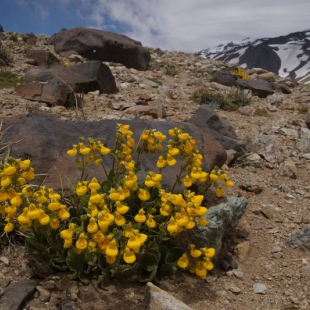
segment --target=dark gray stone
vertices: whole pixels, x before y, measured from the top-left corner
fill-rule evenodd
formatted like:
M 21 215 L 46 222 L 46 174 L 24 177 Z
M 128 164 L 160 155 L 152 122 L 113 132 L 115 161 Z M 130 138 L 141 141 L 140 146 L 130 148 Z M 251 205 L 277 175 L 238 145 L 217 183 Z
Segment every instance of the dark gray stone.
M 212 108 L 205 104 L 202 104 L 197 110 L 194 114 L 188 121 L 188 122 L 196 125 L 200 130 L 204 132 L 219 142 L 226 150 L 232 149 L 239 150 L 241 145 L 238 142 L 238 138 L 234 129 L 229 122 L 221 118 Z
M 309 115 L 305 122 L 308 129 L 310 130 L 310 117 Z
M 28 49 L 25 54 L 27 58 L 34 60 L 38 65 L 43 66 L 55 64 L 59 63 L 59 61 L 57 57 L 55 55 L 48 51 L 42 50 L 40 50 Z
M 23 303 L 34 294 L 36 288 L 37 282 L 34 280 L 29 280 L 25 279 L 13 284 L 12 284 L 5 288 L 4 293 L 5 294 L 1 297 L 0 304 L 0 309 L 3 310 L 20 310 Z
M 287 242 L 287 244 L 293 248 L 296 248 L 301 247 L 309 251 L 310 251 L 310 226 L 301 231 L 290 235 L 286 242 Z
M 123 35 L 118 34 L 95 29 L 79 27 L 80 28 L 68 29 L 63 29 L 54 35 L 48 40 L 48 44 L 53 44 L 57 53 L 69 51 L 74 51 L 78 54 L 88 59 L 93 60 L 107 61 L 111 62 L 120 63 L 130 68 L 134 68 L 138 70 L 146 70 L 150 60 L 150 54 L 148 50 L 142 46 L 140 42 L 134 40 Z
M 157 129 L 168 135 L 169 129 L 183 125 L 185 129 L 197 142 L 197 146 L 204 158 L 204 170 L 211 170 L 215 165 L 220 167 L 225 163 L 226 157 L 226 152 L 219 143 L 202 132 L 197 127 L 192 124 L 177 122 L 143 121 L 141 120 L 104 120 L 96 122 L 79 122 L 75 123 L 59 120 L 53 117 L 47 117 L 43 115 L 35 115 L 22 119 L 8 129 L 8 132 L 3 142 L 17 142 L 12 145 L 11 155 L 17 158 L 30 158 L 36 173 L 42 176 L 37 178 L 37 182 L 43 182 L 49 186 L 56 187 L 72 188 L 79 177 L 80 173 L 76 167 L 74 159 L 65 154 L 67 150 L 72 148 L 72 145 L 78 143 L 81 136 L 87 137 L 91 137 L 96 140 L 100 140 L 109 147 L 113 148 L 115 140 L 116 123 L 129 124 L 134 134 L 135 142 L 145 129 Z M 170 187 L 175 181 L 175 177 L 180 171 L 180 167 L 182 160 L 180 158 L 178 165 L 163 169 L 163 186 Z M 156 166 L 157 156 L 141 155 L 142 166 L 141 176 L 150 171 L 159 171 Z M 96 176 L 100 179 L 105 179 L 103 171 L 94 165 L 91 165 L 88 174 L 89 178 Z M 109 171 L 112 164 L 110 155 L 105 158 L 105 165 Z M 62 184 L 60 184 L 60 178 L 62 178 Z
M 270 83 L 264 80 L 243 79 L 242 79 L 238 79 L 237 82 L 238 86 L 245 89 L 250 89 L 252 92 L 252 94 L 261 98 L 265 98 L 269 95 L 271 95 L 275 92 L 274 91 L 272 88 Z

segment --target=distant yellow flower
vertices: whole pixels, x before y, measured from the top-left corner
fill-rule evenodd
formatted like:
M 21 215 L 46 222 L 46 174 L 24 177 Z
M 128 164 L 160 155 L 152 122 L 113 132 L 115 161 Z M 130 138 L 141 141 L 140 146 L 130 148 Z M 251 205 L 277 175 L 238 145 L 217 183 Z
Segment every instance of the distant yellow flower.
M 173 166 L 178 162 L 176 160 L 172 155 L 168 154 L 167 157 L 167 163 L 169 166 Z
M 227 181 L 225 182 L 227 183 L 225 183 L 227 187 L 233 187 L 234 186 L 234 182 L 233 182 L 229 180 Z
M 118 226 L 123 226 L 126 222 L 126 220 L 120 213 L 116 212 L 115 220 L 115 224 Z
M 150 199 L 150 195 L 148 191 L 143 189 L 139 189 L 139 193 L 138 196 L 141 201 L 146 201 Z
M 169 225 L 168 223 L 167 229 L 170 234 L 174 234 L 178 232 L 178 226 L 176 222 L 174 217 L 171 217 L 170 220 Z
M 129 207 L 128 206 L 123 204 L 120 202 L 116 202 L 117 213 L 118 212 L 120 214 L 124 214 L 128 212 L 129 211 Z
M 31 163 L 32 162 L 28 159 L 24 160 L 19 162 L 19 167 L 24 170 L 29 168 L 29 167 Z
M 28 216 L 28 208 L 24 208 L 23 211 L 24 212 L 20 214 L 17 219 L 21 224 L 27 224 L 31 221 L 30 220 Z
M 224 190 L 223 188 L 217 188 L 215 191 L 216 198 L 217 197 L 219 198 L 222 197 Z
M 61 208 L 59 207 L 61 206 L 59 202 L 57 201 L 53 201 L 47 206 L 50 211 L 55 211 Z
M 80 250 L 83 250 L 87 248 L 88 243 L 86 239 L 86 237 L 84 233 L 80 233 L 79 238 L 76 243 L 76 248 Z
M 5 225 L 4 230 L 4 232 L 9 233 L 7 232 L 11 232 L 14 228 L 14 224 L 10 222 L 9 222 Z
M 83 143 L 79 143 L 80 150 L 80 154 L 84 156 L 89 154 L 91 151 L 92 150 L 88 147 L 86 147 Z
M 79 196 L 83 196 L 87 193 L 88 189 L 86 185 L 79 182 L 77 185 L 76 190 L 76 194 Z
M 189 263 L 189 261 L 186 253 L 184 253 L 179 259 L 177 263 L 178 267 L 182 268 L 183 269 L 187 268 Z
M 170 148 L 168 151 L 169 155 L 174 156 L 178 155 L 180 151 L 179 150 L 178 148 Z
M 134 220 L 139 223 L 142 223 L 146 221 L 145 211 L 141 208 L 138 213 L 139 214 L 135 215 Z
M 59 220 L 55 218 L 51 220 L 50 223 L 49 222 L 51 228 L 53 229 L 57 229 L 60 225 Z
M 67 155 L 72 156 L 70 157 L 75 157 L 77 154 L 77 146 L 78 145 L 74 144 L 72 149 L 71 149 L 67 151 Z
M 70 223 L 69 226 L 69 228 L 65 230 L 62 230 L 60 233 L 61 238 L 64 239 L 72 239 L 73 235 L 73 229 L 75 225 L 76 224 Z
M 127 243 L 127 247 L 128 247 L 134 251 L 136 253 L 138 253 L 141 246 L 141 243 L 140 242 L 135 235 L 132 234 L 129 239 Z
M 213 248 L 203 248 L 203 250 L 205 257 L 210 258 L 214 257 L 215 253 L 215 249 Z
M 16 169 L 16 167 L 14 166 L 7 166 L 9 167 L 5 167 L 3 171 L 5 175 L 12 176 L 14 173 L 15 175 Z
M 205 226 L 209 223 L 208 222 L 204 217 L 199 217 L 198 220 L 198 224 L 201 226 Z
M 113 239 L 107 247 L 106 250 L 106 254 L 107 256 L 114 257 L 118 255 L 118 251 L 117 244 L 115 239 Z
M 1 179 L 1 186 L 4 187 L 5 187 L 11 184 L 12 180 L 11 182 L 11 177 L 7 175 L 3 175 Z
M 120 199 L 120 195 L 117 191 L 116 193 L 116 190 L 113 188 L 110 189 L 109 199 L 113 200 L 114 201 L 119 201 Z
M 116 256 L 106 256 L 106 262 L 111 265 L 112 264 L 114 264 L 116 260 Z
M 87 227 L 87 231 L 90 233 L 94 233 L 97 232 L 98 228 L 98 226 L 96 222 L 95 218 L 92 217 L 92 219 L 91 217 L 89 223 Z
M 40 212 L 40 216 L 38 220 L 39 220 L 40 224 L 44 226 L 45 225 L 49 224 L 50 220 L 50 217 L 43 211 L 45 210 L 41 210 Z
M 207 212 L 208 211 L 206 207 L 204 207 L 200 206 L 196 208 L 196 214 L 201 217 L 205 215 Z
M 102 146 L 99 151 L 102 155 L 106 155 L 110 153 L 111 150 L 108 148 L 104 146 Z
M 150 228 L 154 228 L 156 225 L 155 219 L 154 221 L 152 214 L 151 216 L 149 213 L 147 221 L 145 222 L 146 226 Z
M 94 177 L 93 179 L 92 177 L 92 179 L 88 185 L 88 188 L 92 190 L 92 189 L 96 190 L 100 189 L 101 186 L 100 185 L 97 180 L 98 179 Z
M 64 241 L 63 248 L 66 249 L 71 247 L 73 242 L 73 240 L 71 239 L 64 239 Z
M 189 244 L 191 251 L 190 249 L 190 253 L 191 257 L 196 258 L 200 257 L 202 254 L 202 252 L 200 250 L 196 249 L 195 250 L 195 245 L 193 244 Z
M 36 207 L 36 205 L 32 203 L 29 205 L 29 209 L 27 215 L 29 218 L 30 219 L 35 219 L 39 218 L 41 213 L 40 214 L 40 210 Z
M 214 266 L 212 262 L 210 260 L 208 260 L 206 261 L 201 265 L 207 270 L 212 270 Z
M 205 278 L 206 280 L 207 272 L 205 268 L 203 268 L 203 266 L 201 264 L 197 264 L 196 269 L 195 267 L 195 272 L 197 276 L 204 280 Z
M 123 259 L 127 264 L 131 264 L 135 262 L 136 261 L 136 257 L 134 253 L 130 248 L 126 247 L 123 257 Z
M 209 176 L 212 181 L 217 181 L 219 178 L 216 174 L 212 173 L 209 175 Z
M 192 181 L 190 176 L 188 175 L 186 175 L 183 180 L 183 184 L 185 187 L 189 187 L 192 186 Z
M 167 161 L 162 157 L 164 156 L 159 156 L 158 160 L 156 164 L 157 167 L 161 169 L 165 167 L 167 163 Z

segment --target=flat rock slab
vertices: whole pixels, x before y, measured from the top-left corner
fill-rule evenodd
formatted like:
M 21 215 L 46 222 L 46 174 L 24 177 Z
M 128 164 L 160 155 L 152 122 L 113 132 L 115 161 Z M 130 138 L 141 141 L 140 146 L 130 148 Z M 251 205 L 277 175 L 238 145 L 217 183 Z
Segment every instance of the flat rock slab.
M 33 280 L 29 280 L 25 279 L 13 284 L 9 285 L 4 291 L 4 295 L 1 297 L 0 302 L 0 309 L 3 310 L 20 310 L 23 303 L 34 294 L 36 288 L 37 282 Z
M 76 181 L 80 176 L 80 172 L 76 167 L 74 158 L 67 156 L 66 151 L 72 148 L 72 145 L 79 142 L 79 137 L 91 137 L 95 140 L 101 140 L 108 148 L 113 148 L 115 143 L 116 123 L 129 124 L 131 129 L 134 133 L 134 138 L 137 143 L 140 136 L 145 129 L 156 129 L 167 135 L 167 140 L 169 139 L 168 130 L 175 127 L 184 126 L 186 131 L 197 141 L 197 146 L 204 158 L 204 169 L 208 171 L 215 166 L 221 167 L 225 162 L 226 158 L 226 153 L 224 149 L 218 142 L 202 132 L 195 125 L 179 122 L 144 121 L 140 120 L 104 120 L 96 122 L 80 122 L 74 123 L 65 121 L 39 114 L 23 118 L 9 128 L 6 136 L 3 142 L 8 142 L 13 143 L 11 150 L 11 156 L 24 159 L 29 158 L 31 161 L 37 175 L 36 181 L 55 188 L 72 189 Z M 143 177 L 150 171 L 157 172 L 156 162 L 160 152 L 153 155 L 141 155 L 142 169 L 139 176 Z M 174 184 L 176 175 L 180 172 L 181 158 L 177 165 L 163 169 L 163 186 L 169 188 Z M 100 180 L 104 180 L 104 176 L 103 169 L 98 169 L 98 166 L 90 165 L 88 172 L 88 178 L 95 176 Z M 112 156 L 108 155 L 104 159 L 105 168 L 109 171 L 112 166 Z

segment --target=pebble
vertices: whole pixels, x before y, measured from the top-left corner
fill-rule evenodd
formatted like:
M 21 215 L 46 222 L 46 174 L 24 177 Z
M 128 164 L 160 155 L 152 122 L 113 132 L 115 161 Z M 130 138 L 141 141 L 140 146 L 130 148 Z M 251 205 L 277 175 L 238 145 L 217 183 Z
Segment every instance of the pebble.
M 239 269 L 233 269 L 232 272 L 236 278 L 237 277 L 239 279 L 243 279 L 243 275 L 244 276 L 242 271 Z
M 266 286 L 265 285 L 260 283 L 257 283 L 253 285 L 253 289 L 255 294 L 260 294 L 264 295 L 267 294 L 268 291 Z

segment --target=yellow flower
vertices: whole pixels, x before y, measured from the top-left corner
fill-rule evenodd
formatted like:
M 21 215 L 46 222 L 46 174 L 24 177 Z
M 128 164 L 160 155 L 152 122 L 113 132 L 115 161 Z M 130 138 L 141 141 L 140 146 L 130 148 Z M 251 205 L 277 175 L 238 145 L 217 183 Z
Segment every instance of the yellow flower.
M 117 212 L 120 214 L 124 214 L 128 212 L 129 211 L 129 207 L 127 205 L 121 204 L 122 203 L 118 201 L 117 203 L 116 201 Z
M 136 257 L 134 253 L 130 248 L 126 247 L 123 257 L 123 259 L 127 264 L 131 264 L 136 261 Z
M 29 205 L 29 209 L 27 215 L 29 218 L 30 219 L 35 219 L 39 218 L 41 213 L 40 214 L 40 210 L 36 207 L 36 205 L 32 203 Z
M 204 217 L 199 217 L 198 220 L 198 224 L 201 226 L 205 226 L 209 223 L 208 222 Z
M 10 200 L 11 205 L 14 206 L 19 207 L 22 203 L 22 198 L 21 200 L 20 194 L 17 194 L 16 196 L 11 199 Z
M 161 206 L 160 210 L 160 214 L 163 216 L 167 216 L 169 215 L 171 210 L 169 209 L 171 209 L 169 205 L 168 204 L 164 204 L 164 202 Z
M 79 196 L 83 196 L 87 193 L 88 189 L 86 185 L 79 182 L 77 185 L 76 190 L 76 194 Z
M 216 174 L 212 173 L 209 175 L 209 176 L 211 180 L 216 181 L 218 180 L 218 176 Z
M 8 195 L 5 188 L 3 186 L 0 191 L 0 202 L 3 202 L 7 200 L 8 199 Z
M 88 185 L 88 188 L 92 190 L 92 189 L 96 190 L 100 189 L 100 185 L 97 180 L 98 179 L 94 177 L 90 182 Z
M 74 144 L 72 149 L 71 149 L 67 151 L 67 155 L 72 156 L 70 157 L 75 157 L 77 154 L 77 146 L 78 145 Z
M 126 220 L 120 213 L 116 212 L 115 220 L 115 224 L 118 226 L 123 226 L 126 222 Z
M 120 194 L 117 192 L 116 191 L 114 188 L 111 188 L 109 196 L 109 200 L 110 199 L 113 201 L 119 201 L 121 197 L 120 198 Z
M 136 253 L 138 253 L 141 246 L 141 243 L 140 242 L 135 235 L 132 234 L 129 239 L 127 243 L 127 247 L 131 249 Z
M 150 199 L 150 195 L 148 191 L 143 189 L 139 189 L 139 193 L 138 196 L 141 201 L 146 201 Z
M 80 150 L 80 154 L 84 156 L 89 154 L 91 150 L 90 148 L 86 147 L 83 143 L 79 143 Z
M 177 162 L 175 158 L 169 154 L 167 156 L 167 164 L 170 166 L 174 166 Z
M 95 219 L 93 218 L 91 218 L 89 223 L 87 227 L 87 231 L 90 233 L 94 233 L 97 232 L 98 228 L 98 226 Z
M 72 245 L 73 240 L 71 239 L 64 239 L 64 241 L 63 248 L 66 249 L 71 247 Z
M 177 263 L 178 267 L 179 267 L 183 269 L 187 268 L 189 263 L 188 258 L 186 253 L 184 253 L 179 259 Z
M 24 185 L 26 182 L 25 178 L 24 178 L 21 177 L 17 179 L 18 186 L 19 185 L 21 186 Z
M 223 180 L 227 179 L 227 174 L 223 172 L 219 175 L 219 178 Z
M 41 210 L 40 212 L 40 216 L 38 220 L 39 220 L 40 224 L 44 226 L 45 225 L 49 224 L 50 220 L 50 217 L 46 214 L 45 214 L 44 210 Z
M 200 257 L 202 254 L 202 252 L 200 250 L 196 249 L 195 250 L 195 245 L 193 244 L 189 244 L 191 251 L 190 249 L 190 253 L 191 257 L 196 258 Z
M 177 233 L 179 228 L 173 216 L 172 218 L 171 216 L 170 220 L 169 225 L 168 223 L 167 229 L 171 235 L 175 234 Z
M 16 171 L 16 167 L 14 166 L 7 166 L 9 167 L 5 167 L 3 171 L 5 175 L 10 176 L 12 176 Z
M 86 241 L 86 237 L 84 233 L 80 233 L 79 238 L 76 243 L 76 248 L 80 250 L 83 250 L 87 248 L 88 244 L 87 239 Z
M 109 264 L 114 264 L 116 260 L 116 257 L 114 256 L 106 256 L 106 262 Z
M 7 232 L 11 232 L 14 228 L 14 224 L 10 222 L 9 222 L 5 225 L 4 230 L 4 232 L 9 233 Z
M 28 216 L 28 208 L 24 208 L 23 211 L 24 212 L 20 214 L 17 219 L 21 224 L 27 224 L 31 221 L 30 220 Z
M 189 230 L 194 228 L 195 226 L 195 222 L 193 220 L 189 220 L 184 226 L 185 228 Z
M 114 238 L 107 247 L 106 250 L 106 255 L 110 257 L 114 257 L 118 255 L 118 250 L 117 246 L 116 241 Z
M 210 258 L 214 257 L 215 253 L 215 249 L 213 248 L 203 248 L 203 250 L 205 257 Z
M 156 164 L 156 166 L 160 169 L 164 168 L 166 166 L 167 162 L 163 157 L 164 156 L 159 156 L 158 160 Z
M 67 210 L 65 205 L 61 205 L 60 208 L 59 213 L 58 211 L 58 215 L 61 220 L 65 220 L 69 218 L 70 218 L 70 214 Z
M 183 141 L 188 139 L 189 138 L 189 134 L 187 133 L 180 133 L 179 135 L 178 133 L 178 138 Z
M 226 186 L 229 187 L 233 187 L 234 186 L 234 182 L 233 182 L 229 180 L 225 182 Z
M 216 197 L 218 197 L 218 198 L 222 197 L 224 190 L 223 188 L 217 188 L 215 192 Z
M 69 228 L 65 230 L 62 230 L 60 233 L 60 235 L 62 239 L 72 239 L 73 235 L 73 229 L 75 225 L 74 223 L 70 223 L 69 226 Z
M 1 179 L 1 186 L 4 187 L 5 187 L 11 184 L 11 182 L 12 182 L 10 177 L 7 175 L 3 175 Z
M 206 280 L 207 272 L 205 268 L 203 268 L 203 266 L 201 264 L 197 264 L 196 269 L 195 267 L 195 272 L 197 276 L 204 280 L 205 278 Z
M 50 223 L 49 222 L 51 228 L 53 229 L 57 229 L 60 225 L 59 220 L 55 218 L 51 220 Z
M 134 220 L 139 223 L 142 223 L 146 221 L 145 211 L 141 208 L 138 213 L 139 214 L 135 215 Z
M 188 175 L 187 175 L 184 177 L 183 184 L 185 187 L 189 187 L 192 186 L 192 181 L 190 176 Z
M 28 159 L 24 160 L 19 162 L 19 167 L 24 170 L 28 169 L 31 163 L 32 162 Z
M 141 233 L 137 232 L 136 235 L 136 236 L 138 240 L 141 244 L 142 245 L 144 244 L 148 237 L 146 234 Z
M 179 149 L 177 148 L 171 148 L 168 150 L 168 154 L 172 156 L 175 156 L 179 154 Z
M 55 211 L 59 209 L 60 209 L 61 206 L 59 202 L 56 201 L 52 201 L 47 207 L 50 211 Z
M 110 153 L 111 150 L 108 148 L 104 146 L 102 146 L 99 151 L 102 155 L 106 155 Z
M 146 186 L 150 188 L 155 186 L 155 183 L 150 176 L 149 174 L 148 176 L 147 174 L 146 179 L 144 183 Z
M 92 234 L 92 237 L 93 241 L 98 242 L 96 243 L 100 243 L 104 241 L 105 239 L 105 237 L 101 231 L 97 231 L 96 233 Z
M 176 126 L 174 129 L 169 129 L 168 134 L 169 132 L 169 135 L 174 137 L 175 135 L 176 137 L 176 131 L 177 133 L 178 129 Z
M 206 261 L 201 265 L 207 270 L 212 270 L 214 266 L 212 262 L 210 260 L 208 260 Z
M 150 214 L 149 213 L 147 221 L 145 222 L 146 226 L 150 228 L 154 228 L 156 225 L 156 223 L 154 219 L 153 221 L 153 216 Z
M 198 206 L 196 209 L 196 214 L 201 217 L 205 215 L 207 212 L 208 211 L 206 207 Z

